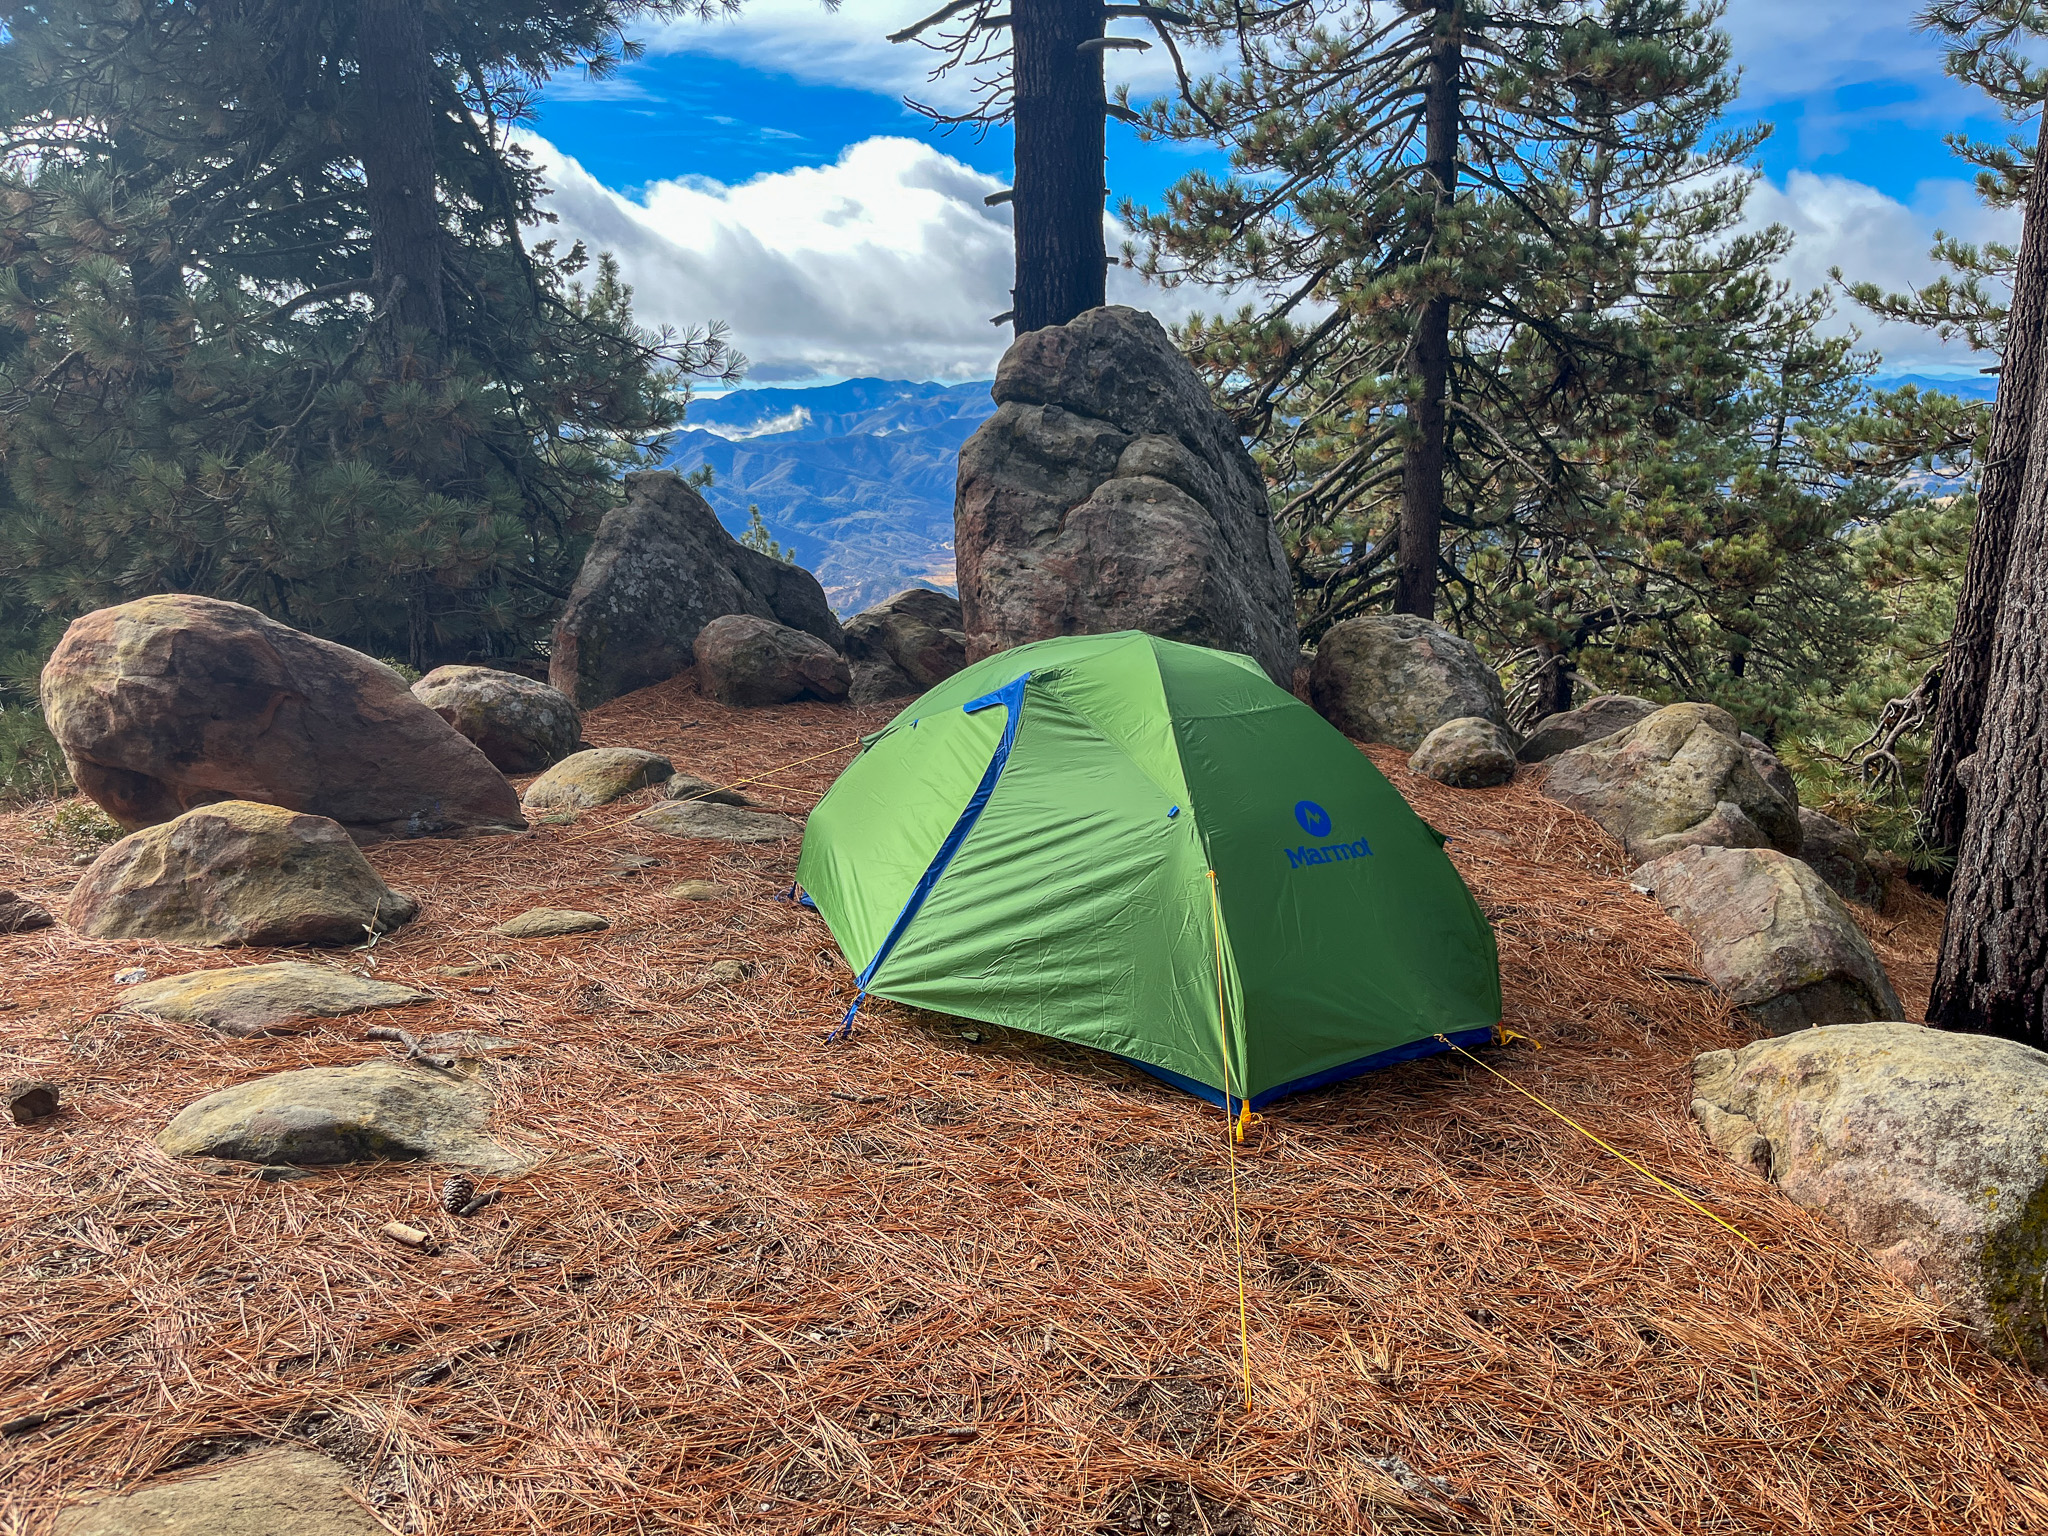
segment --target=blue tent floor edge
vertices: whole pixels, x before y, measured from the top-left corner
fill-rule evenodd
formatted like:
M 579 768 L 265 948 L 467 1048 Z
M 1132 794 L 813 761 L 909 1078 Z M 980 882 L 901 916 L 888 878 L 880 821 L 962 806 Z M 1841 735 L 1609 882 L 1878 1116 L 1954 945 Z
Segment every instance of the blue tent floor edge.
M 1446 1034 L 1441 1038 L 1429 1036 L 1262 1090 L 1251 1097 L 1248 1106 L 1255 1112 L 1281 1097 L 1341 1082 L 1370 1072 L 1442 1052 L 1452 1047 L 1470 1047 L 1493 1043 L 1496 1028 L 1490 1025 Z M 1123 1058 L 1153 1077 L 1209 1103 L 1235 1111 L 1247 1102 L 1234 1096 L 1227 1106 L 1222 1091 L 1166 1068 L 1130 1058 Z

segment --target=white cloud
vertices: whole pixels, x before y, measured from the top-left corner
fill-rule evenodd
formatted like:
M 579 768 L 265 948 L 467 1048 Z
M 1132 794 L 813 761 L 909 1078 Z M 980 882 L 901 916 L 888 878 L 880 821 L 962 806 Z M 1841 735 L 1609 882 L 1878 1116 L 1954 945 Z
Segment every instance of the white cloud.
M 851 145 L 829 166 L 792 168 L 731 186 L 700 178 L 656 182 L 632 198 L 608 188 L 542 138 L 526 134 L 522 140 L 544 169 L 558 237 L 614 252 L 636 293 L 635 312 L 644 323 L 686 327 L 723 319 L 762 383 L 822 376 L 963 380 L 990 376 L 1012 333 L 989 318 L 1008 309 L 1014 259 L 1009 209 L 981 203 L 1004 183 L 911 139 L 873 138 Z M 1119 267 L 1110 273 L 1110 297 L 1175 319 L 1200 303 L 1199 290 L 1161 291 Z M 1123 233 L 1112 219 L 1105 224 L 1110 250 L 1120 249 Z
M 937 10 L 936 0 L 856 0 L 830 12 L 817 0 L 751 0 L 737 15 L 707 23 L 676 18 L 635 31 L 654 52 L 706 54 L 805 81 L 908 97 L 948 111 L 963 111 L 974 99 L 974 77 L 990 73 L 989 67 L 956 70 L 935 81 L 928 77 L 941 55 L 918 43 L 890 44 L 886 36 Z M 1104 66 L 1111 89 L 1128 83 L 1140 99 L 1170 88 L 1174 79 L 1170 60 L 1148 26 L 1124 20 L 1111 26 L 1112 34 L 1154 41 L 1150 51 L 1116 50 L 1107 55 Z M 1188 54 L 1190 69 L 1200 71 L 1201 58 Z
M 1833 287 L 1828 271 L 1837 266 L 1849 282 L 1872 281 L 1892 292 L 1923 284 L 1940 272 L 1927 253 L 1937 228 L 1973 240 L 2017 240 L 2018 212 L 1985 208 L 1968 183 L 1949 180 L 1923 182 L 1909 205 L 1847 178 L 1794 170 L 1782 189 L 1765 180 L 1752 191 L 1748 213 L 1755 224 L 1781 223 L 1797 237 L 1780 270 L 1796 288 Z M 1866 345 L 1881 351 L 1887 371 L 1973 369 L 1987 361 L 1958 342 L 1945 346 L 1920 328 L 1879 321 L 1838 294 L 1837 329 L 1855 326 Z

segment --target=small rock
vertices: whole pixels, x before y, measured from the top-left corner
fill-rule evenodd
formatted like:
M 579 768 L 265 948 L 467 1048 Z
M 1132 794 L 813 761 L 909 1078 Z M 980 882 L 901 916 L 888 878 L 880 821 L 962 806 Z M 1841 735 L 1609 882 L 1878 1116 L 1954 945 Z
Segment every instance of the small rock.
M 679 882 L 669 887 L 664 894 L 675 899 L 695 901 L 719 901 L 731 899 L 736 893 L 732 887 L 716 881 L 701 879 L 692 879 Z
M 390 1528 L 373 1518 L 352 1494 L 347 1472 L 328 1457 L 306 1449 L 265 1450 L 220 1463 L 203 1475 L 98 1498 L 57 1517 L 54 1536 L 386 1536 Z
M 10 1115 L 16 1125 L 27 1125 L 54 1115 L 60 1107 L 61 1091 L 56 1083 L 45 1080 L 33 1080 L 15 1084 L 6 1091 L 5 1100 Z
M 252 802 L 226 801 L 201 807 L 121 839 L 102 853 L 71 893 L 67 919 L 71 928 L 93 939 L 142 939 L 203 946 L 360 945 L 370 934 L 388 932 L 417 915 L 418 904 L 388 889 L 341 826 L 325 818 Z
M 1803 833 L 1801 856 L 1843 899 L 1878 908 L 1883 903 L 1888 881 L 1872 863 L 1866 846 L 1855 831 L 1823 813 L 1802 807 L 1799 814 Z
M 522 807 L 531 810 L 581 810 L 610 803 L 633 791 L 666 781 L 674 771 L 668 759 L 657 754 L 630 748 L 589 748 L 566 757 L 533 782 L 522 797 Z
M 1693 1113 L 1717 1149 L 1772 1181 L 1793 1202 L 1828 1213 L 1883 1266 L 1922 1297 L 1952 1308 L 1976 1327 L 1992 1349 L 2048 1371 L 2048 1055 L 2008 1039 L 1952 1033 L 1905 1022 L 1873 1021 L 1805 1031 L 1695 1058 Z
M 411 693 L 472 742 L 504 774 L 538 773 L 575 751 L 581 738 L 581 719 L 575 704 L 563 693 L 543 682 L 488 667 L 451 665 L 437 668 L 412 685 Z
M 518 939 L 547 938 L 603 930 L 610 926 L 609 920 L 596 914 L 569 909 L 535 908 L 509 919 L 489 931 L 497 937 Z
M 1362 742 L 1382 742 L 1414 751 L 1429 732 L 1447 721 L 1474 716 L 1498 722 L 1504 715 L 1504 694 L 1498 677 L 1471 642 L 1434 623 L 1408 614 L 1362 616 L 1335 624 L 1322 638 L 1310 676 L 1310 700 L 1314 708 L 1347 736 Z
M 813 635 L 761 618 L 738 613 L 713 619 L 698 633 L 694 645 L 698 686 L 705 695 L 728 704 L 744 706 L 774 705 L 805 699 L 842 702 L 850 692 L 851 674 L 847 661 L 829 645 Z
M 1453 787 L 1472 788 L 1495 786 L 1511 781 L 1517 765 L 1511 740 L 1502 727 L 1483 717 L 1471 716 L 1448 721 L 1434 728 L 1409 758 L 1409 770 Z
M 747 843 L 776 842 L 799 836 L 802 828 L 796 821 L 781 815 L 695 801 L 663 802 L 633 817 L 634 825 L 675 837 L 701 840 Z
M 1904 1010 L 1866 937 L 1833 891 L 1802 861 L 1769 849 L 1690 847 L 1643 865 L 1633 875 L 1700 946 L 1702 973 L 1769 1033 L 1898 1017 Z
M 1520 761 L 1530 763 L 1545 761 L 1561 753 L 1610 736 L 1655 712 L 1659 706 L 1650 700 L 1630 695 L 1606 694 L 1595 695 L 1573 710 L 1551 714 L 1540 720 L 1517 754 Z
M 112 977 L 115 984 L 126 987 L 131 987 L 145 982 L 150 978 L 147 968 L 137 966 L 117 970 Z
M 727 984 L 732 984 L 746 979 L 752 972 L 749 963 L 728 959 L 715 962 L 707 970 L 707 975 L 711 980 Z
M 352 1067 L 321 1067 L 273 1074 L 211 1093 L 181 1111 L 157 1136 L 157 1145 L 169 1155 L 296 1166 L 427 1158 L 474 1168 L 506 1169 L 517 1161 L 485 1135 L 490 1097 L 477 1080 L 396 1060 L 376 1060 Z
M 184 974 L 137 986 L 123 1002 L 126 1007 L 168 1019 L 205 1024 L 228 1035 L 257 1037 L 303 1017 L 337 1017 L 360 1011 L 406 1006 L 431 1001 L 431 994 L 329 966 L 298 962 L 278 962 Z
M 963 1041 L 970 1044 L 980 1044 L 984 1037 L 979 1031 L 967 1030 L 960 1032 L 959 1038 Z
M 53 926 L 55 919 L 47 910 L 10 890 L 0 890 L 0 935 L 37 931 Z
M 678 772 L 669 779 L 663 790 L 663 797 L 670 800 L 686 800 L 748 808 L 758 803 L 737 789 L 718 786 L 691 774 Z

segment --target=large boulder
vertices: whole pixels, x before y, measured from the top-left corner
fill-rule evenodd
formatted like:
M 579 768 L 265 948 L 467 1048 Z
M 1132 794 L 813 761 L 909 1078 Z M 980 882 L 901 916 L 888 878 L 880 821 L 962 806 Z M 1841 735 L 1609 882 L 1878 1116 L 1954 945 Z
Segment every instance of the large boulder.
M 538 773 L 576 750 L 581 739 L 581 719 L 576 706 L 565 694 L 549 685 L 517 674 L 487 667 L 450 665 L 435 669 L 413 685 L 412 692 L 465 737 L 475 743 L 502 773 L 517 775 Z
M 127 990 L 121 1001 L 125 1008 L 162 1018 L 204 1024 L 226 1034 L 243 1037 L 261 1036 L 307 1018 L 331 1018 L 358 1012 L 414 1005 L 432 1000 L 429 993 L 326 965 L 296 961 L 221 968 L 172 976 L 142 983 Z
M 1624 844 L 1628 856 L 1639 864 L 1690 846 L 1769 848 L 1796 855 L 1802 843 L 1797 811 L 1762 781 L 1730 715 L 1710 704 L 1678 704 L 1659 709 L 1623 730 L 1550 758 L 1541 793 L 1589 816 Z
M 730 615 L 712 620 L 698 635 L 695 644 L 697 684 L 705 695 L 725 703 L 744 706 L 774 705 L 806 698 L 839 703 L 847 698 L 852 680 L 848 663 L 839 653 L 810 634 L 750 615 Z
M 1471 716 L 1447 721 L 1430 732 L 1410 757 L 1409 770 L 1453 787 L 1472 788 L 1500 785 L 1511 781 L 1517 768 L 1513 743 L 1501 726 L 1483 717 Z
M 276 1073 L 213 1092 L 181 1110 L 156 1137 L 160 1149 L 176 1157 L 207 1157 L 272 1165 L 322 1165 L 383 1160 L 432 1159 L 503 1171 L 516 1165 L 516 1159 L 486 1135 L 490 1097 L 480 1080 L 387 1058 L 349 1067 L 322 1067 Z
M 1978 1328 L 1992 1348 L 2048 1370 L 2048 1056 L 2018 1042 L 1887 1021 L 1846 1025 L 1704 1054 L 1694 1061 L 1694 1114 L 1718 1150 L 1769 1179 L 1798 1205 L 1826 1212 L 1916 1294 L 1951 1308 Z
M 694 666 L 696 637 L 708 621 L 725 614 L 748 614 L 802 630 L 837 648 L 844 643 L 841 629 L 815 576 L 799 567 L 745 547 L 727 533 L 705 500 L 673 471 L 645 471 L 626 475 L 627 501 L 605 515 L 552 638 L 549 683 L 585 708 L 683 672 Z
M 417 915 L 418 903 L 389 889 L 344 830 L 331 820 L 252 802 L 228 801 L 191 811 L 123 838 L 105 850 L 85 872 L 71 893 L 66 922 L 79 933 L 98 939 L 141 939 L 201 946 L 356 945 Z
M 1905 1012 L 1871 945 L 1842 902 L 1805 862 L 1770 849 L 1695 846 L 1675 851 L 1638 868 L 1632 882 L 1652 895 L 1700 947 L 1702 973 L 1769 1033 L 1780 1034 L 1803 1028 L 1899 1017 Z
M 1631 726 L 1659 709 L 1653 701 L 1636 696 L 1602 693 L 1571 710 L 1549 715 L 1540 720 L 1517 754 L 1522 763 L 1543 762 L 1563 752 L 1603 738 Z
M 536 812 L 590 809 L 618 799 L 631 792 L 668 781 L 674 770 L 668 758 L 638 748 L 586 748 L 560 761 L 527 787 L 522 803 L 524 809 Z
M 1427 620 L 1406 614 L 1366 616 L 1338 623 L 1323 635 L 1309 676 L 1309 701 L 1323 716 L 1354 741 L 1386 743 L 1413 751 L 1432 730 L 1450 720 L 1473 717 L 1499 723 L 1505 710 L 1501 681 L 1472 643 Z
M 852 698 L 857 704 L 920 693 L 962 669 L 966 663 L 966 638 L 959 599 L 929 588 L 913 588 L 900 593 L 855 616 L 845 625 L 845 651 L 852 668 Z
M 1883 905 L 1887 884 L 1885 876 L 1872 864 L 1866 845 L 1854 830 L 1821 812 L 1802 807 L 1799 813 L 1802 830 L 1801 858 L 1841 897 L 1873 908 Z
M 412 694 L 396 671 L 355 651 L 297 631 L 242 605 L 189 595 L 165 595 L 97 611 L 72 622 L 41 676 L 43 711 L 79 787 L 128 830 L 164 822 L 192 808 L 225 800 L 258 801 L 330 819 L 359 839 L 521 829 L 516 793 L 483 752 Z
M 1110 305 L 1019 337 L 1001 362 L 992 393 L 998 409 L 961 449 L 956 498 L 957 571 L 969 660 L 1048 636 L 1135 630 L 1253 656 L 1282 688 L 1288 686 L 1297 649 L 1289 569 L 1271 517 L 1265 484 L 1235 430 L 1157 320 L 1136 309 Z

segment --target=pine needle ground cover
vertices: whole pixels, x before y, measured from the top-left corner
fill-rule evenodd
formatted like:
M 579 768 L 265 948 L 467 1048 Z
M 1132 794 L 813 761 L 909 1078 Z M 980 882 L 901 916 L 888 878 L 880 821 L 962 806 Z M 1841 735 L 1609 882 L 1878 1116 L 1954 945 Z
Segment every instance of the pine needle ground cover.
M 1372 756 L 1435 826 L 1499 930 L 1509 1027 L 1542 1040 L 1485 1053 L 1488 1062 L 1647 1163 L 1750 1235 L 1754 1252 L 1460 1057 L 1423 1060 L 1276 1105 L 1238 1159 L 1252 1403 L 1242 1401 L 1230 1186 L 1219 1112 L 1087 1051 L 871 1001 L 850 1044 L 822 1043 L 850 996 L 849 977 L 816 915 L 778 901 L 797 848 L 680 842 L 626 826 L 630 802 L 519 838 L 381 845 L 369 857 L 424 915 L 348 963 L 440 993 L 440 1002 L 250 1042 L 124 1013 L 114 975 L 283 958 L 85 941 L 60 929 L 5 940 L 0 1037 L 9 1075 L 60 1079 L 68 1106 L 55 1121 L 0 1133 L 0 1533 L 31 1536 L 81 1496 L 280 1439 L 318 1444 L 352 1468 L 380 1520 L 399 1533 L 906 1532 L 2048 1532 L 2048 1387 L 1990 1357 L 1811 1216 L 1710 1152 L 1688 1118 L 1691 1054 L 1738 1042 L 1724 1006 L 1694 979 L 1690 942 L 1627 883 L 1617 845 L 1531 786 L 1455 792 L 1406 774 L 1399 752 Z M 164 1158 L 150 1138 L 201 1093 L 278 1069 L 363 1062 L 396 1049 L 364 1037 L 376 1025 L 480 1031 L 518 1044 L 495 1068 L 497 1136 L 540 1161 L 470 1219 L 441 1212 L 443 1168 L 386 1164 L 273 1183 Z M 592 713 L 593 743 L 648 747 L 719 783 L 837 747 L 887 714 L 808 705 L 734 713 L 671 683 Z M 0 818 L 0 883 L 55 904 L 77 870 L 25 812 Z M 1923 1004 L 1940 912 L 1917 899 L 1868 923 L 1910 1011 Z M 515 943 L 485 930 L 536 904 L 602 912 L 605 932 Z M 774 773 L 756 797 L 799 814 L 821 795 L 841 757 Z M 431 1233 L 433 1252 L 401 1246 L 378 1230 L 393 1218 Z M 723 903 L 669 894 L 692 878 L 733 887 Z

